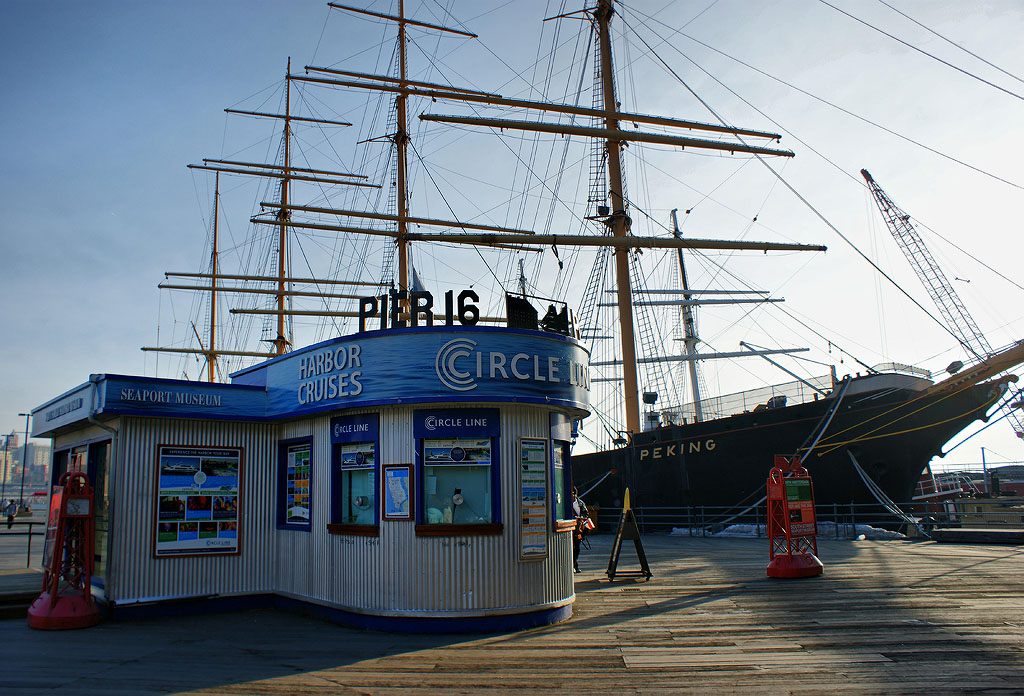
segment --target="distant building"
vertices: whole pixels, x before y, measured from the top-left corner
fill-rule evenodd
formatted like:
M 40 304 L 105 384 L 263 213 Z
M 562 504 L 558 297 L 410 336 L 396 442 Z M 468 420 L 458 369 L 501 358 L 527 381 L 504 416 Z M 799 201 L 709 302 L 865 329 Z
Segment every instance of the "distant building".
M 7 436 L 0 435 L 0 483 L 6 483 L 11 481 L 13 477 L 13 469 L 15 461 L 15 451 L 17 451 L 19 446 L 17 434 L 13 432 Z
M 0 436 L 0 482 L 4 485 L 6 498 L 17 498 L 21 491 L 22 479 L 22 460 L 26 453 L 26 448 L 15 432 L 5 436 Z M 30 440 L 27 447 L 27 459 L 28 465 L 24 472 L 24 488 L 26 497 L 36 490 L 49 490 L 49 473 L 51 454 L 50 444 L 35 443 Z

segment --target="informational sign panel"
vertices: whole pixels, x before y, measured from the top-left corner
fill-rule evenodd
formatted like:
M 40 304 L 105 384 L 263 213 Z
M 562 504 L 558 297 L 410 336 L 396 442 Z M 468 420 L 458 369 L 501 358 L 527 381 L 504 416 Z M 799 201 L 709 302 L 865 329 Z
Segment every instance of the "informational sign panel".
M 308 442 L 304 444 L 289 446 L 287 450 L 286 475 L 286 505 L 285 522 L 295 524 L 308 524 L 310 520 L 310 504 L 311 446 Z
M 50 505 L 47 526 L 46 536 L 44 541 L 43 560 L 43 568 L 49 568 L 56 541 L 57 532 L 63 493 L 63 486 L 53 486 L 50 498 Z
M 521 438 L 520 443 L 519 468 L 520 513 L 520 560 L 540 559 L 547 556 L 548 503 L 547 484 L 547 461 L 548 441 L 544 439 Z
M 154 552 L 156 556 L 228 554 L 238 553 L 239 487 L 242 452 L 240 448 L 209 448 L 162 446 L 159 450 L 157 493 L 157 513 Z
M 784 480 L 790 532 L 794 536 L 805 536 L 816 535 L 816 527 L 814 507 L 810 480 L 805 478 L 788 478 Z
M 410 476 L 411 467 L 407 465 L 389 465 L 384 467 L 384 485 L 383 498 L 384 502 L 383 515 L 384 519 L 399 519 L 404 520 L 411 519 L 412 514 Z

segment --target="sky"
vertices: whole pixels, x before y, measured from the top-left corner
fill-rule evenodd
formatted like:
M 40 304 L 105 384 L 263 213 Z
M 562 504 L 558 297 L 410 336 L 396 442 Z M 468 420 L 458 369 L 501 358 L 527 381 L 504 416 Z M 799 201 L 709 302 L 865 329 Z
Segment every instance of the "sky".
M 847 0 L 780 0 L 776 2 L 634 0 L 623 5 L 621 39 L 634 39 L 632 52 L 616 57 L 633 75 L 619 85 L 624 109 L 703 121 L 725 121 L 784 134 L 780 144 L 797 152 L 792 161 L 772 162 L 786 183 L 751 160 L 694 154 L 670 170 L 652 153 L 653 174 L 636 188 L 652 201 L 643 213 L 664 232 L 670 208 L 692 211 L 683 220 L 686 235 L 826 244 L 827 254 L 789 255 L 783 263 L 748 269 L 810 324 L 827 326 L 869 364 L 892 360 L 940 371 L 960 355 L 948 334 L 874 272 L 830 225 L 875 261 L 930 311 L 929 299 L 883 225 L 858 173 L 866 167 L 900 207 L 913 216 L 927 245 L 994 348 L 1024 338 L 1024 292 L 1020 267 L 1024 139 L 1024 55 L 1016 48 L 1024 31 L 1024 6 L 1013 0 L 958 2 Z M 310 0 L 147 3 L 8 0 L 0 4 L 0 74 L 6 95 L 0 102 L 0 125 L 8 136 L 0 176 L 0 289 L 5 317 L 0 357 L 0 432 L 24 431 L 23 414 L 100 373 L 182 377 L 179 363 L 142 352 L 139 347 L 184 340 L 188 300 L 156 289 L 168 270 L 200 270 L 210 213 L 211 177 L 185 168 L 205 157 L 267 157 L 268 124 L 239 123 L 223 113 L 224 107 L 275 109 L 267 91 L 279 87 L 289 55 L 296 73 L 307 64 L 357 63 L 373 53 L 382 28 Z M 447 80 L 529 99 L 541 32 L 555 29 L 540 20 L 563 11 L 555 2 L 407 1 L 407 13 L 426 22 L 454 24 L 440 15 L 442 5 L 480 40 L 437 43 L 444 68 L 420 79 Z M 418 180 L 426 214 L 447 214 L 429 194 L 430 185 L 458 187 L 456 153 L 483 169 L 462 186 L 465 199 L 449 199 L 462 215 L 480 215 L 484 205 L 467 193 L 497 182 L 505 160 L 479 161 L 472 148 L 418 125 L 420 155 L 437 155 L 446 182 Z M 1024 446 L 1004 423 L 995 425 L 946 457 L 949 463 L 977 464 L 984 446 L 989 463 L 1024 460 Z M 249 199 L 228 210 L 240 235 L 254 197 L 234 180 L 226 187 Z M 444 281 L 444 258 L 422 256 L 419 267 L 428 283 Z M 994 68 L 913 22 L 908 17 L 1003 69 Z M 843 13 L 844 11 L 917 47 L 919 52 Z M 715 386 L 727 393 L 744 387 L 723 378 Z M 389 13 L 391 2 L 352 3 Z M 549 253 L 537 274 L 553 272 Z M 631 30 L 652 42 L 642 51 Z M 839 372 L 861 369 L 846 358 Z M 655 55 L 678 72 L 670 76 Z

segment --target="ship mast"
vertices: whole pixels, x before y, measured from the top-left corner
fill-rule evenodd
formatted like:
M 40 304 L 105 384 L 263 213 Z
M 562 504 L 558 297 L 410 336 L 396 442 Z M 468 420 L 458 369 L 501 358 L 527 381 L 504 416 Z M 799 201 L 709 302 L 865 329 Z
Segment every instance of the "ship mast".
M 399 0 L 398 33 L 399 65 L 399 84 L 403 89 L 396 99 L 397 125 L 394 141 L 396 145 L 397 169 L 397 178 L 398 236 L 396 240 L 398 255 L 398 288 L 400 292 L 408 289 L 408 242 L 406 236 L 408 230 L 406 218 L 408 211 L 407 188 L 406 184 L 407 170 L 407 147 L 409 140 L 407 129 L 407 115 L 406 110 L 408 96 L 404 89 L 408 87 L 406 56 L 406 22 L 404 10 L 404 0 Z
M 377 283 L 288 277 L 287 230 L 309 230 L 393 238 L 398 252 L 397 286 L 400 291 L 409 289 L 408 244 L 415 242 L 457 244 L 540 252 L 549 246 L 614 246 L 618 294 L 628 431 L 639 432 L 639 390 L 629 269 L 630 250 L 645 248 L 676 248 L 774 250 L 825 250 L 821 245 L 632 236 L 622 180 L 622 148 L 628 143 L 635 142 L 736 153 L 793 156 L 790 151 L 733 140 L 697 138 L 674 134 L 620 129 L 620 120 L 712 133 L 778 140 L 779 134 L 642 114 L 631 114 L 619 111 L 613 81 L 609 24 L 614 12 L 612 0 L 600 0 L 597 9 L 589 11 L 600 31 L 603 108 L 505 98 L 500 95 L 409 79 L 407 69 L 407 28 L 412 27 L 472 38 L 476 34 L 405 18 L 404 0 L 400 0 L 398 17 L 330 2 L 332 8 L 398 23 L 398 77 L 373 75 L 307 65 L 306 76 L 292 75 L 289 61 L 285 114 L 224 109 L 229 113 L 284 120 L 284 164 L 270 164 L 208 159 L 190 168 L 280 180 L 280 201 L 260 203 L 271 215 L 256 214 L 249 219 L 254 224 L 277 228 L 278 264 L 276 275 L 229 275 L 221 272 L 219 260 L 210 274 L 166 273 L 170 276 L 210 279 L 211 283 L 191 286 L 161 283 L 160 288 L 209 292 L 277 295 L 276 309 L 231 308 L 231 314 L 277 315 L 277 332 L 272 353 L 181 348 L 142 348 L 151 351 L 205 354 L 215 362 L 217 355 L 272 357 L 284 353 L 290 346 L 284 327 L 285 316 L 354 317 L 353 311 L 299 310 L 285 306 L 293 297 L 316 296 L 325 299 L 354 299 L 350 295 L 289 289 L 297 284 L 377 286 Z M 609 162 L 611 216 L 603 219 L 612 234 L 592 235 L 538 235 L 528 230 L 418 217 L 409 214 L 408 181 L 408 98 L 414 96 L 449 102 L 476 103 L 595 118 L 603 122 L 603 128 L 562 123 L 419 114 L 419 120 L 531 132 L 544 132 L 604 140 Z M 336 88 L 395 93 L 396 127 L 391 139 L 396 146 L 396 212 L 389 214 L 292 203 L 291 182 L 380 188 L 381 185 L 350 180 L 367 176 L 291 166 L 291 127 L 293 122 L 349 127 L 351 123 L 291 115 L 290 84 L 292 80 Z M 383 226 L 329 223 L 293 219 L 293 213 L 383 221 L 394 225 Z M 273 283 L 276 288 L 228 285 L 218 285 L 218 280 L 241 280 L 257 284 Z M 448 228 L 444 233 L 410 232 L 409 225 Z M 329 77 L 309 76 L 315 72 Z
M 408 230 L 407 150 L 410 139 L 408 131 L 407 103 L 409 95 L 416 93 L 414 89 L 422 85 L 408 81 L 407 66 L 407 25 L 475 38 L 475 34 L 407 19 L 404 10 L 404 0 L 399 0 L 398 16 L 389 15 L 335 3 L 328 3 L 329 7 L 353 13 L 365 15 L 396 22 L 398 26 L 398 79 L 392 90 L 396 92 L 396 131 L 392 139 L 396 147 L 397 231 L 395 238 L 398 255 L 397 287 L 400 292 L 409 289 L 408 252 L 409 243 Z M 396 82 L 379 76 L 363 76 L 375 80 Z M 370 85 L 356 83 L 349 86 L 366 87 Z M 324 72 L 347 73 L 318 69 Z M 380 89 L 382 85 L 376 84 L 373 88 Z M 318 80 L 306 78 L 310 83 Z
M 284 146 L 284 159 L 280 193 L 281 205 L 278 215 L 279 222 L 278 257 L 277 334 L 273 342 L 276 355 L 283 355 L 290 343 L 285 337 L 284 327 L 285 319 L 285 280 L 287 276 L 286 267 L 287 225 L 290 215 L 289 209 L 291 120 L 290 107 L 290 90 L 291 80 L 286 78 L 285 83 Z M 291 74 L 291 60 L 289 56 L 286 76 Z
M 219 270 L 218 243 L 219 191 L 219 182 L 220 174 L 218 171 L 215 175 L 215 187 L 213 221 L 213 229 L 211 259 L 212 274 L 211 291 L 211 310 L 209 334 L 209 352 L 207 356 L 208 372 L 208 379 L 211 383 L 215 381 L 216 351 L 215 345 L 216 331 L 217 278 Z
M 208 362 L 208 380 L 216 381 L 216 364 L 218 356 L 269 358 L 284 354 L 292 343 L 285 335 L 285 317 L 300 314 L 284 307 L 292 297 L 314 294 L 288 289 L 294 283 L 313 284 L 376 285 L 362 282 L 288 277 L 287 234 L 291 217 L 290 184 L 295 180 L 332 185 L 361 186 L 379 188 L 379 185 L 346 180 L 340 177 L 367 178 L 359 174 L 308 169 L 292 169 L 291 164 L 291 124 L 293 120 L 331 126 L 351 126 L 351 123 L 293 116 L 290 109 L 290 57 L 286 77 L 285 113 L 281 114 L 225 109 L 226 113 L 283 120 L 284 160 L 283 165 L 210 159 L 205 159 L 203 165 L 187 165 L 191 169 L 215 171 L 215 199 L 213 221 L 212 268 L 210 273 L 184 273 L 166 272 L 166 276 L 209 279 L 210 285 L 189 286 L 160 283 L 159 289 L 204 291 L 211 293 L 211 312 L 209 332 L 209 347 L 194 348 L 160 347 L 145 346 L 140 349 L 145 352 L 155 352 L 205 355 Z M 278 230 L 277 274 L 269 276 L 221 274 L 218 247 L 219 191 L 220 172 L 280 179 L 280 202 L 273 205 L 278 210 L 272 223 Z M 216 349 L 216 305 L 218 292 L 255 295 L 272 294 L 277 298 L 276 309 L 240 313 L 269 313 L 277 316 L 273 352 L 220 350 Z M 239 280 L 258 283 L 274 282 L 276 289 L 218 286 L 218 280 Z M 329 295 L 315 293 L 319 297 L 340 297 L 348 300 L 353 296 Z M 332 314 L 320 312 L 309 315 L 328 316 Z
M 604 108 L 606 113 L 605 126 L 609 133 L 606 144 L 611 205 L 611 216 L 607 222 L 611 226 L 612 237 L 625 238 L 629 233 L 631 221 L 625 206 L 623 195 L 621 151 L 622 141 L 615 137 L 615 132 L 619 130 L 618 107 L 614 85 L 609 21 L 615 12 L 611 0 L 600 0 L 594 15 L 598 25 Z M 632 435 L 640 432 L 640 421 L 639 394 L 633 324 L 632 291 L 629 273 L 629 249 L 617 247 L 614 252 L 617 297 L 623 372 L 624 402 L 627 432 Z
M 692 298 L 689 289 L 682 248 L 677 251 L 681 286 L 682 286 L 684 302 L 681 306 L 684 328 L 684 352 L 689 359 L 687 360 L 691 383 L 691 389 L 694 408 L 694 420 L 699 423 L 703 421 L 703 415 L 699 387 L 697 363 L 695 358 L 696 352 L 697 338 L 692 306 L 689 302 Z M 677 209 L 671 211 L 673 226 L 673 235 L 677 238 L 682 238 L 677 219 Z

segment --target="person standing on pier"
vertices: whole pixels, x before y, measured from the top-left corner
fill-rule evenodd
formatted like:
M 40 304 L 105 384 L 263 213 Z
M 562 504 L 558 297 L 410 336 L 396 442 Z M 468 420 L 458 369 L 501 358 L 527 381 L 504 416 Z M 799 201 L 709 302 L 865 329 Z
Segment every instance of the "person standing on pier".
M 585 504 L 579 496 L 577 487 L 573 487 L 572 496 L 572 506 L 576 523 L 573 533 L 573 568 L 575 573 L 581 572 L 578 564 L 578 560 L 582 539 L 586 531 L 586 521 L 589 517 L 589 513 Z
M 10 529 L 13 525 L 14 519 L 17 513 L 18 508 L 17 505 L 13 499 L 11 499 L 8 504 L 5 508 L 5 513 L 7 517 L 7 528 Z

